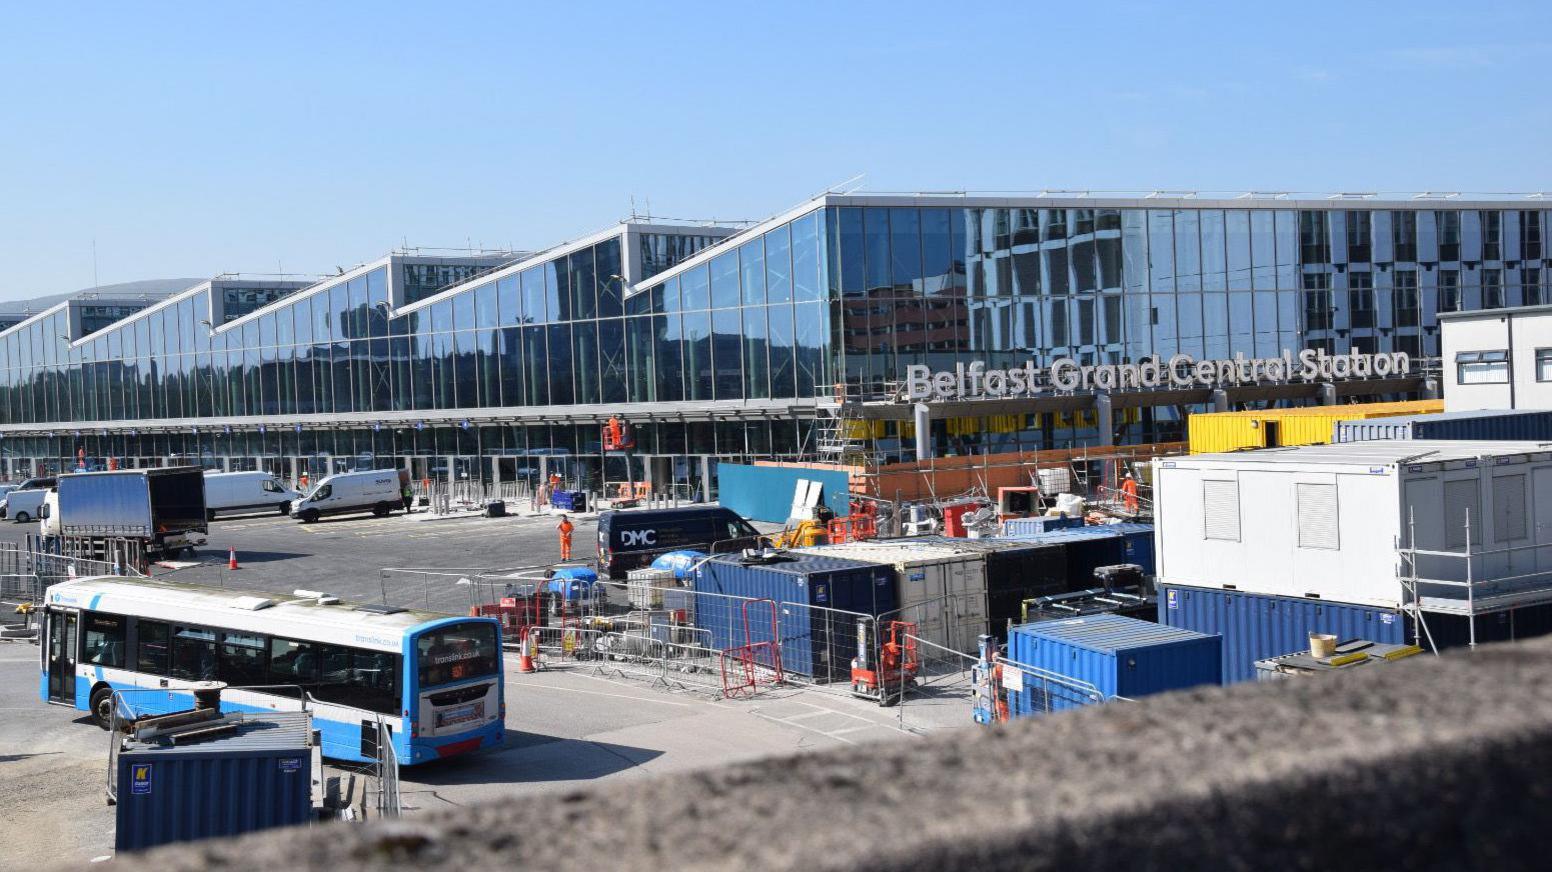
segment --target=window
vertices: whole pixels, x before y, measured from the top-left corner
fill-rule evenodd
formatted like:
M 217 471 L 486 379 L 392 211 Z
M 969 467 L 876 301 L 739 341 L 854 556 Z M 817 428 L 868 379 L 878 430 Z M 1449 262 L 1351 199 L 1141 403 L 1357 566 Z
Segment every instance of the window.
M 1492 268 L 1482 270 L 1482 279 L 1483 308 L 1490 309 L 1502 308 L 1506 306 L 1501 269 Z
M 282 493 L 283 490 L 279 484 L 273 480 L 266 479 L 262 483 L 261 487 L 265 492 L 274 493 Z
M 1352 328 L 1362 328 L 1373 327 L 1375 323 L 1375 298 L 1371 273 L 1355 273 L 1349 275 L 1350 320 Z
M 88 612 L 83 614 L 82 627 L 84 645 L 82 655 L 83 662 L 91 665 L 116 668 L 125 666 L 126 619 L 119 616 Z
M 498 662 L 496 631 L 493 625 L 471 623 L 425 634 L 418 639 L 417 646 L 419 682 L 422 688 L 496 674 Z
M 1536 378 L 1538 382 L 1547 382 L 1552 381 L 1552 348 L 1537 348 L 1535 354 Z
M 331 702 L 393 715 L 400 710 L 398 677 L 400 658 L 395 654 L 336 646 L 317 645 L 321 673 L 314 694 L 320 701 Z
M 1459 352 L 1456 357 L 1457 371 L 1457 384 L 1465 385 L 1474 384 L 1505 384 L 1509 382 L 1510 366 L 1507 351 L 1502 350 Z
M 1458 311 L 1462 309 L 1462 300 L 1460 286 L 1459 270 L 1441 270 L 1438 279 L 1438 311 L 1443 312 Z
M 218 675 L 221 681 L 233 686 L 252 686 L 267 684 L 266 655 L 266 639 L 261 636 L 226 632 L 222 634 Z
M 211 630 L 180 626 L 176 628 L 172 640 L 172 663 L 170 677 L 187 680 L 215 680 L 217 676 L 216 633 Z
M 314 500 L 321 500 L 329 498 L 332 494 L 332 485 L 323 485 L 315 491 L 311 499 Z
M 1204 535 L 1207 540 L 1240 541 L 1240 512 L 1238 486 L 1236 480 L 1203 480 Z
M 1298 521 L 1298 547 L 1334 550 L 1340 547 L 1339 541 L 1337 488 L 1336 484 L 1312 483 L 1296 483 L 1296 494 Z
M 1437 211 L 1435 215 L 1438 231 L 1439 260 L 1444 261 L 1460 261 L 1461 237 L 1461 213 L 1454 211 Z
M 1483 246 L 1483 259 L 1489 261 L 1502 260 L 1502 213 L 1497 211 L 1483 211 L 1481 215 Z
M 1370 262 L 1371 256 L 1372 214 L 1364 211 L 1348 211 L 1346 215 L 1346 233 L 1349 262 Z
M 157 675 L 167 675 L 169 663 L 169 627 L 166 623 L 143 620 L 136 621 L 137 637 L 137 671 Z
M 292 684 L 310 688 L 317 684 L 319 679 L 320 660 L 315 643 L 275 638 L 270 640 L 269 648 L 268 683 L 274 685 L 285 685 Z

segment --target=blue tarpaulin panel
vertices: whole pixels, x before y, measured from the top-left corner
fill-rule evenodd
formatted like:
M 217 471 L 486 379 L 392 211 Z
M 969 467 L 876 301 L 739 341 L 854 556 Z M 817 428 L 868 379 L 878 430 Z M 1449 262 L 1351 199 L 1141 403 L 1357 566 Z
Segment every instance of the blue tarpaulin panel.
M 803 479 L 819 482 L 823 488 L 822 503 L 840 518 L 849 514 L 849 475 L 845 471 L 747 465 L 723 462 L 718 464 L 718 499 L 721 504 L 746 518 L 780 524 L 788 519 L 797 481 Z

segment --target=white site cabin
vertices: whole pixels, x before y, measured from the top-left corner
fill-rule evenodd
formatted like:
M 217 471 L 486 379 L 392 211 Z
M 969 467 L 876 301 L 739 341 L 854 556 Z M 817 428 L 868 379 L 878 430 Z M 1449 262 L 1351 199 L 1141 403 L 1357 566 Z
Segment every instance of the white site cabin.
M 1552 600 L 1552 444 L 1519 442 L 1467 442 L 1418 440 L 1307 446 L 1157 459 L 1153 462 L 1158 582 L 1394 608 L 1416 607 L 1441 614 L 1476 614 Z M 1409 555 L 1410 529 L 1415 529 L 1417 555 Z M 1467 517 L 1470 521 L 1470 560 L 1466 559 Z M 1408 579 L 1420 578 L 1414 593 Z

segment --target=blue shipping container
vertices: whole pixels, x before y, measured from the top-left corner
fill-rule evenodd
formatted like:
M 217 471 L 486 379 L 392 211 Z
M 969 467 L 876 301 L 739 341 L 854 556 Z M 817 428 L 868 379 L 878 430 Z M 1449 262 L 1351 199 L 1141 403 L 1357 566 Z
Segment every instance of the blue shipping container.
M 119 753 L 116 765 L 116 850 L 137 851 L 172 842 L 234 836 L 262 829 L 306 823 L 312 821 L 310 719 L 303 713 L 265 714 L 261 723 L 243 725 L 235 734 L 181 746 L 132 743 Z
M 1552 410 L 1476 410 L 1436 414 L 1340 421 L 1333 426 L 1332 441 L 1336 443 L 1381 440 L 1503 440 L 1552 441 Z
M 730 555 L 716 557 L 701 564 L 694 574 L 696 627 L 708 631 L 712 648 L 724 650 L 752 643 L 773 641 L 771 607 L 754 600 L 768 599 L 776 603 L 777 627 L 783 670 L 825 681 L 850 681 L 850 662 L 857 649 L 855 614 L 875 616 L 896 610 L 895 569 L 891 566 L 825 556 L 784 554 L 774 563 L 745 563 L 741 557 Z
M 1010 632 L 1008 655 L 1013 661 L 1094 686 L 1106 699 L 1118 696 L 1132 698 L 1193 686 L 1218 684 L 1222 668 L 1223 638 L 1115 615 L 1106 614 L 1020 625 Z M 1023 690 L 1010 693 L 1010 709 L 1016 716 L 1077 707 L 1089 701 L 1080 693 L 1045 682 L 1031 675 L 1023 678 Z
M 1405 617 L 1397 611 L 1321 600 L 1242 593 L 1235 591 L 1161 585 L 1158 593 L 1159 623 L 1201 633 L 1215 633 L 1223 636 L 1222 683 L 1227 684 L 1255 679 L 1255 661 L 1308 649 L 1310 632 L 1333 634 L 1341 641 L 1359 639 L 1395 645 L 1409 641 Z

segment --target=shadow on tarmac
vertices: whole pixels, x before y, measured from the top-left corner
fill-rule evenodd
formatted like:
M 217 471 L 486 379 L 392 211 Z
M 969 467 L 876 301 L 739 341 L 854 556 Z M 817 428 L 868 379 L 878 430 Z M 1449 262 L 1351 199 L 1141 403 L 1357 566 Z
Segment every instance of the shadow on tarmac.
M 502 750 L 480 752 L 427 763 L 403 771 L 404 780 L 430 786 L 548 782 L 598 779 L 645 764 L 661 756 L 663 751 L 583 739 L 564 739 L 507 729 Z M 523 753 L 536 748 L 544 749 L 535 753 Z

